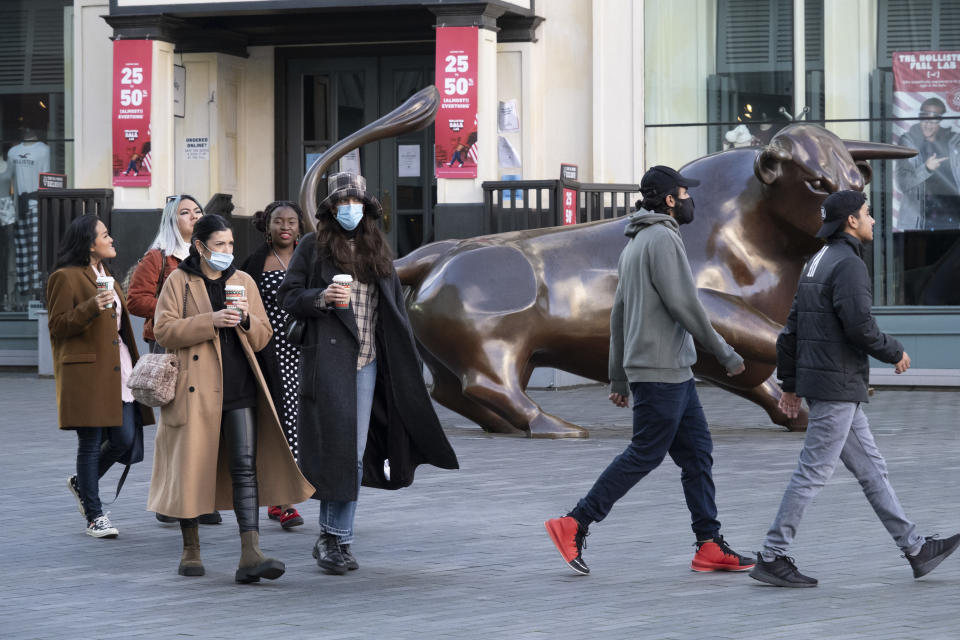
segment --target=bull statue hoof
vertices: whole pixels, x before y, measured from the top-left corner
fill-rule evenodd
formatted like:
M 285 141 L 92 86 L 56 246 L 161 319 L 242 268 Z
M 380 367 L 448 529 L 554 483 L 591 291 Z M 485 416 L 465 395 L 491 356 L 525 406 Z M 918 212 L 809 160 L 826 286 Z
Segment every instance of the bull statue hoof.
M 540 413 L 537 417 L 530 421 L 529 426 L 529 436 L 532 438 L 548 438 L 552 439 L 567 438 L 585 438 L 589 437 L 589 432 L 585 429 L 576 425 L 546 413 Z

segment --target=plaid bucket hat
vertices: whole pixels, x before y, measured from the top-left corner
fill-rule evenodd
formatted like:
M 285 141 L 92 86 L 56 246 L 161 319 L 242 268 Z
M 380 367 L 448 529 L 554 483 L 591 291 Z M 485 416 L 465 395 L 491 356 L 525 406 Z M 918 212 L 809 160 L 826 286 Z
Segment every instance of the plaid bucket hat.
M 356 197 L 364 203 L 364 215 L 370 216 L 376 219 L 382 217 L 382 206 L 376 198 L 367 192 L 367 184 L 365 178 L 361 175 L 345 172 L 333 173 L 328 178 L 328 196 L 318 204 L 317 213 L 318 218 L 325 212 L 335 215 L 333 210 L 335 202 L 348 197 Z

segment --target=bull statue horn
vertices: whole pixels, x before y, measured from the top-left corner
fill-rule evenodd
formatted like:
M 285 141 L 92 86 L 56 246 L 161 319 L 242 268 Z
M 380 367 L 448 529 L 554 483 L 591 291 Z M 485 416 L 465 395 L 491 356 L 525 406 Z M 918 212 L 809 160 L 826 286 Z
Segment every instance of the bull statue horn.
M 431 85 L 416 93 L 401 105 L 386 115 L 337 142 L 315 160 L 306 173 L 301 184 L 299 199 L 300 205 L 304 213 L 304 221 L 307 231 L 316 231 L 315 219 L 317 212 L 316 193 L 321 176 L 338 160 L 349 152 L 371 142 L 422 129 L 433 123 L 440 104 L 440 96 L 435 86 Z
M 854 160 L 887 159 L 903 159 L 912 157 L 917 155 L 917 150 L 908 147 L 897 145 L 864 141 L 848 140 L 843 140 L 844 145 Z

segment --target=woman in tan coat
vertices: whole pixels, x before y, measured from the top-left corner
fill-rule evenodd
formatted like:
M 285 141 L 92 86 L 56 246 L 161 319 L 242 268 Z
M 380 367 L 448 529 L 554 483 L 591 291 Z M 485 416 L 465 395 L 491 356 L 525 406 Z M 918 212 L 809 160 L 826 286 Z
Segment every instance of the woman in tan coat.
M 156 307 L 154 330 L 157 342 L 170 353 L 176 353 L 181 364 L 175 399 L 161 409 L 148 505 L 149 510 L 179 518 L 185 546 L 178 571 L 182 575 L 203 575 L 196 516 L 218 509 L 234 509 L 240 530 L 241 556 L 235 579 L 242 583 L 278 578 L 286 569 L 281 561 L 264 557 L 258 546 L 258 506 L 302 502 L 313 494 L 313 487 L 302 477 L 289 449 L 255 355 L 269 340 L 273 333 L 252 277 L 232 267 L 233 234 L 226 220 L 216 215 L 206 215 L 196 222 L 189 255 L 166 280 Z M 242 285 L 246 297 L 238 300 L 233 308 L 226 308 L 225 286 Z
M 152 411 L 136 402 L 125 384 L 138 355 L 124 298 L 118 285 L 98 293 L 96 277 L 109 275 L 102 262 L 117 255 L 105 224 L 94 215 L 85 215 L 73 220 L 62 240 L 56 265 L 47 283 L 48 324 L 52 346 L 57 396 L 59 428 L 76 431 L 78 438 L 77 473 L 68 478 L 67 484 L 87 522 L 86 533 L 93 537 L 115 538 L 119 533 L 102 509 L 99 493 L 99 480 L 116 461 L 130 465 L 143 459 L 142 424 L 153 424 Z

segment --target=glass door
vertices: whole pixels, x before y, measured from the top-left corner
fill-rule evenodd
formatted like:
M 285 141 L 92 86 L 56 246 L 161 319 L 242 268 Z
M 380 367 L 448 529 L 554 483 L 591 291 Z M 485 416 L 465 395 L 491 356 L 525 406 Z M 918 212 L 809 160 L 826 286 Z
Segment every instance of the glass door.
M 436 203 L 436 182 L 433 171 L 433 127 L 429 126 L 422 130 L 380 141 L 380 198 L 384 208 L 385 227 L 397 256 L 403 256 L 418 247 L 433 240 L 433 208 Z M 430 56 L 381 57 L 380 68 L 380 114 L 386 114 L 401 104 L 418 91 L 432 83 L 434 75 L 434 59 Z

